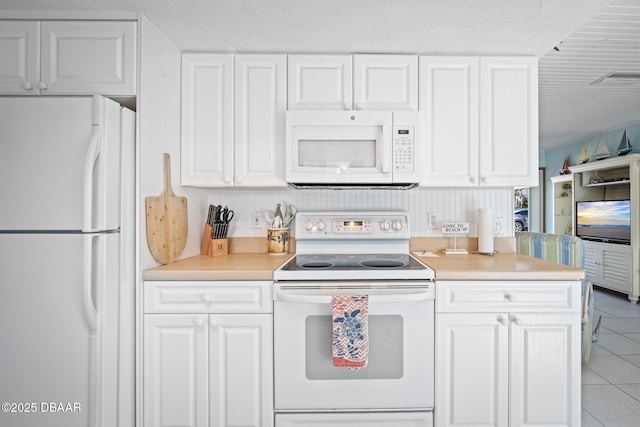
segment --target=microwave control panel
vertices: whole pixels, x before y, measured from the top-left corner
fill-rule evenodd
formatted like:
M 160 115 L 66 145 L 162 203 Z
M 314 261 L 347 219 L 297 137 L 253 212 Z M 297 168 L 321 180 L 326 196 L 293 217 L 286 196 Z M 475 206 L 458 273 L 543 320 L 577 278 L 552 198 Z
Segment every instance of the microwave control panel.
M 415 154 L 415 149 L 414 145 L 415 141 L 414 135 L 415 131 L 414 126 L 393 126 L 393 171 L 408 173 L 414 172 Z

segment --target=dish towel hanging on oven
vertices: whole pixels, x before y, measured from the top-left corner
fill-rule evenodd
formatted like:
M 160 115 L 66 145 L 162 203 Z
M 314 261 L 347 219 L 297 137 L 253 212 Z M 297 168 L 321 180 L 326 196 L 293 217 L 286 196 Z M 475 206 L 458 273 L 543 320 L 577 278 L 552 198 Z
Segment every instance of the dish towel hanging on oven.
M 332 346 L 333 360 L 333 365 L 339 367 L 347 367 L 351 369 L 359 369 L 367 366 L 369 345 L 368 338 L 368 295 L 362 295 L 358 296 L 350 295 L 334 295 L 332 299 L 333 321 Z

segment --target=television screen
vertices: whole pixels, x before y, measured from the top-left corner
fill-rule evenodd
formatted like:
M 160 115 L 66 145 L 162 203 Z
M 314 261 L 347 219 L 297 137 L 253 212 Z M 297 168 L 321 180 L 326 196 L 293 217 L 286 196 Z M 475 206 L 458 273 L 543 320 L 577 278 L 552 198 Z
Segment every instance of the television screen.
M 586 239 L 615 243 L 629 243 L 631 238 L 631 207 L 630 200 L 610 200 L 606 201 L 581 201 L 576 203 L 576 236 Z

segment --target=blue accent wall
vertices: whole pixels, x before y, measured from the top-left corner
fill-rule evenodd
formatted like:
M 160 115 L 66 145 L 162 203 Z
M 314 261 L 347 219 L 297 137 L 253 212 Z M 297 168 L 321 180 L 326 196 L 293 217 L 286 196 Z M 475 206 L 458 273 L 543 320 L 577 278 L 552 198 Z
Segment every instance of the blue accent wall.
M 546 180 L 545 185 L 547 190 L 545 193 L 545 216 L 548 227 L 553 221 L 553 202 L 551 188 L 552 184 L 550 177 L 559 175 L 563 163 L 566 156 L 568 156 L 570 166 L 578 164 L 583 145 L 586 145 L 587 151 L 591 159 L 593 159 L 595 151 L 603 134 L 598 134 L 596 136 L 554 149 L 545 151 L 540 153 L 540 166 L 546 168 Z M 606 145 L 610 153 L 610 157 L 617 157 L 616 152 L 624 132 L 625 128 L 622 128 L 604 133 Z M 628 137 L 633 148 L 631 153 L 640 153 L 640 122 L 626 127 Z M 596 160 L 590 160 L 591 163 Z

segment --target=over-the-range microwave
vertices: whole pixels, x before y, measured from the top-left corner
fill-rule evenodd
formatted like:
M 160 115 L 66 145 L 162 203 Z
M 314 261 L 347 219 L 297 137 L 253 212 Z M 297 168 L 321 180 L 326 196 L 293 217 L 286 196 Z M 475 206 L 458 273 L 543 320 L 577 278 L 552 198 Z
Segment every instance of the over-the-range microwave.
M 364 187 L 381 188 L 413 188 L 420 180 L 419 160 L 419 143 L 420 122 L 418 112 L 404 111 L 287 111 L 286 116 L 286 180 L 291 186 L 299 188 L 360 188 Z

